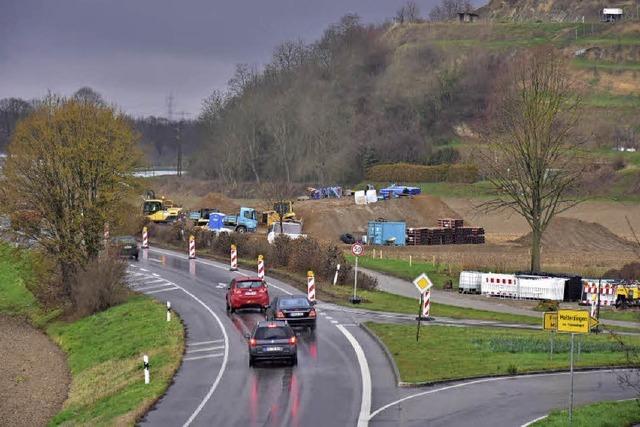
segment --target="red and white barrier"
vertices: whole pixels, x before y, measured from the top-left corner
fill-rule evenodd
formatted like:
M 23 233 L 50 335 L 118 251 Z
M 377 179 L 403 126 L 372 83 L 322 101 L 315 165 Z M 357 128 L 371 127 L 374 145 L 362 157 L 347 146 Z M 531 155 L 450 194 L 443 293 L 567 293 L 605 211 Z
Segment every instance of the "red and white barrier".
M 144 226 L 142 232 L 142 243 L 141 248 L 143 249 L 147 249 L 149 248 L 148 237 L 148 230 L 146 226 Z
M 238 269 L 238 265 L 237 260 L 238 262 L 237 253 L 237 248 L 235 244 L 232 244 L 230 250 L 230 270 L 233 271 L 237 271 Z
M 196 257 L 195 238 L 192 234 L 189 239 L 189 259 L 195 259 Z
M 612 283 L 600 283 L 599 299 L 598 296 L 598 281 L 593 281 L 583 280 L 583 290 L 581 300 L 581 304 L 586 305 L 590 305 L 600 299 L 600 306 L 611 306 L 615 305 L 617 288 L 617 285 Z
M 262 280 L 264 280 L 265 276 L 265 272 L 264 259 L 263 255 L 259 255 L 258 258 L 258 278 Z
M 592 318 L 596 318 L 597 305 L 597 301 L 592 301 L 591 304 L 591 312 L 590 314 Z
M 337 264 L 336 269 L 336 271 L 334 276 L 333 285 L 335 286 L 337 283 L 339 273 L 340 269 L 340 264 Z
M 422 311 L 422 317 L 427 319 L 430 318 L 430 291 L 426 291 L 424 294 L 423 298 Z
M 315 276 L 313 272 L 314 271 L 308 271 L 307 276 L 307 281 L 308 299 L 311 303 L 316 301 L 315 280 Z

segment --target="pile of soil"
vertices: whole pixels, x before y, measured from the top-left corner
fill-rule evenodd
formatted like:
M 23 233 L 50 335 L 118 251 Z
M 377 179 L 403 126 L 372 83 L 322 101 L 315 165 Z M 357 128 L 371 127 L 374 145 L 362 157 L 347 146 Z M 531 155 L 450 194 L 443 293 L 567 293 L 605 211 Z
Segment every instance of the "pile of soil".
M 603 251 L 629 251 L 633 249 L 632 243 L 618 236 L 602 225 L 571 218 L 555 217 L 551 222 L 543 234 L 542 245 L 544 249 L 559 251 L 580 252 Z M 531 245 L 531 233 L 526 235 L 515 240 L 514 243 L 525 246 Z
M 64 353 L 41 332 L 23 321 L 8 317 L 0 316 L 0 426 L 45 426 L 51 417 L 59 411 L 68 394 L 70 378 Z
M 207 208 L 215 208 L 222 212 L 227 214 L 231 214 L 239 211 L 240 205 L 233 200 L 219 193 L 210 192 L 203 197 L 199 199 L 196 207 Z
M 310 200 L 295 203 L 294 209 L 298 217 L 304 221 L 304 234 L 323 239 L 337 239 L 342 233 L 351 233 L 357 235 L 366 234 L 368 221 L 383 218 L 390 221 L 406 221 L 408 227 L 418 227 L 437 226 L 438 218 L 459 218 L 461 217 L 439 198 L 427 195 L 420 195 L 412 198 L 402 198 L 388 200 L 366 205 L 356 205 L 353 197 L 337 199 Z

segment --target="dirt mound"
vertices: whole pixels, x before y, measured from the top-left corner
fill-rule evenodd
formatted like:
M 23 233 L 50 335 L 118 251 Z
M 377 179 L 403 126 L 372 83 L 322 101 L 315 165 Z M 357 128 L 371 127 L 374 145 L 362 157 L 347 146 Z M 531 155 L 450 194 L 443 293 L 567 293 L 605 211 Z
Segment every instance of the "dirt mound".
M 407 222 L 407 227 L 437 226 L 437 219 L 448 217 L 461 218 L 458 214 L 438 198 L 426 195 L 421 195 L 413 198 L 402 198 L 383 201 L 367 205 L 356 205 L 352 197 L 337 199 L 310 200 L 302 202 L 296 202 L 294 209 L 298 217 L 302 218 L 304 222 L 304 232 L 311 236 L 326 239 L 336 239 L 343 233 L 352 233 L 358 235 L 366 234 L 368 221 L 382 218 L 392 221 L 402 220 Z
M 632 244 L 628 241 L 621 238 L 602 225 L 571 218 L 556 217 L 552 220 L 544 234 L 542 240 L 542 245 L 544 249 L 560 251 L 580 252 L 599 251 L 627 251 L 632 250 Z M 519 238 L 513 242 L 522 245 L 530 245 L 531 241 L 531 233 Z
M 215 208 L 224 213 L 231 214 L 235 212 L 239 211 L 240 206 L 234 200 L 230 199 L 223 195 L 219 193 L 214 193 L 210 192 L 203 197 L 198 200 L 196 207 L 205 208 Z

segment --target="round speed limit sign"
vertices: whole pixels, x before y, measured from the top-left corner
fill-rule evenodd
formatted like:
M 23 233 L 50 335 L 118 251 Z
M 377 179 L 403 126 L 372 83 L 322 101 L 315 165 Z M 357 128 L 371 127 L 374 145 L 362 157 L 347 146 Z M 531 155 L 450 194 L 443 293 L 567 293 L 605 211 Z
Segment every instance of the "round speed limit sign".
M 354 243 L 356 244 L 353 244 L 351 249 L 353 254 L 354 255 L 358 257 L 363 255 L 364 253 L 364 247 L 363 245 L 359 243 Z

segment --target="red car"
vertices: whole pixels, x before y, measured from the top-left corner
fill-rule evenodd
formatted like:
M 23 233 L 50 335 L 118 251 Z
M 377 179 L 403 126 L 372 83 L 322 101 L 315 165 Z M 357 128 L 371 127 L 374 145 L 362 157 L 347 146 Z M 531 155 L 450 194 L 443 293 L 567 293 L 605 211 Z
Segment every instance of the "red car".
M 233 279 L 227 288 L 226 303 L 226 310 L 232 314 L 235 310 L 245 308 L 258 308 L 264 312 L 269 305 L 269 296 L 266 282 L 258 278 L 244 278 L 240 279 Z

